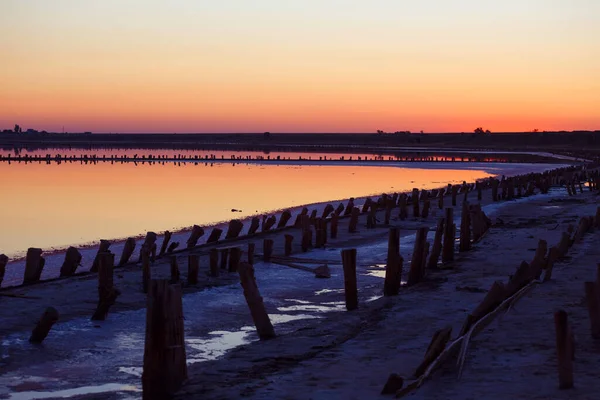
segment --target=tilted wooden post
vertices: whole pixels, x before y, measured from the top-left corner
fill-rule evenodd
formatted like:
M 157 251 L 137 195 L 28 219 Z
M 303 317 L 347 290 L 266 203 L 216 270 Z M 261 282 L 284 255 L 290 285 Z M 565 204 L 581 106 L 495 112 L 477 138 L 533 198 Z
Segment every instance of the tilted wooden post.
M 436 269 L 438 262 L 442 249 L 442 241 L 445 223 L 444 218 L 440 218 L 438 221 L 436 231 L 432 248 L 431 253 L 427 262 L 427 269 Z
M 2 284 L 5 274 L 6 266 L 8 262 L 8 257 L 4 254 L 0 254 L 0 286 L 1 288 Z
M 209 273 L 211 277 L 218 277 L 219 275 L 219 254 L 218 249 L 214 248 L 209 251 L 209 267 L 210 271 Z
M 572 348 L 573 344 L 571 336 L 569 334 L 568 314 L 563 310 L 555 312 L 554 316 L 556 336 L 556 343 L 559 378 L 559 389 L 568 389 L 573 388 L 573 369 L 572 356 L 573 350 Z
M 253 217 L 251 221 L 251 224 L 249 229 L 248 234 L 251 235 L 255 234 L 259 228 L 260 224 L 260 220 L 259 217 Z
M 462 207 L 461 219 L 460 234 L 459 251 L 462 252 L 467 251 L 471 249 L 471 226 L 469 206 L 468 202 L 464 201 Z
M 204 229 L 198 225 L 194 225 L 190 234 L 190 236 L 186 242 L 187 248 L 191 248 L 196 246 L 198 241 L 200 237 L 204 235 Z
M 241 285 L 243 289 L 245 299 L 247 303 L 260 340 L 265 340 L 273 338 L 276 336 L 268 315 L 264 305 L 263 299 L 257 285 L 254 273 L 254 267 L 248 263 L 241 263 L 238 269 Z
M 98 271 L 99 263 L 99 256 L 101 253 L 108 252 L 110 247 L 112 243 L 111 242 L 107 240 L 101 239 L 98 251 L 94 259 L 90 272 L 96 272 Z
M 285 234 L 284 236 L 285 240 L 284 252 L 285 256 L 290 256 L 292 253 L 292 249 L 293 235 L 289 234 Z
M 325 207 L 325 208 L 321 216 L 322 219 L 326 219 L 329 215 L 330 213 L 334 212 L 334 208 L 333 205 L 329 204 Z
M 226 239 L 230 239 L 238 237 L 243 228 L 243 223 L 238 219 L 234 219 L 229 222 L 229 224 L 228 229 L 226 235 Z
M 237 272 L 241 259 L 241 249 L 238 247 L 234 247 L 230 249 L 229 256 L 228 272 Z
M 161 256 L 165 254 L 167 250 L 169 242 L 172 236 L 172 233 L 168 230 L 164 232 L 163 242 L 162 243 L 161 248 L 159 252 L 159 256 Z
M 444 207 L 444 201 L 445 189 L 441 189 L 438 194 L 438 207 L 441 211 Z
M 151 260 L 154 261 L 156 256 L 156 245 L 155 243 L 157 239 L 157 235 L 155 232 L 149 231 L 146 235 L 145 239 L 141 247 L 146 246 L 148 250 L 151 254 Z M 140 253 L 139 260 L 141 263 L 142 259 L 142 251 L 140 247 Z
M 346 216 L 350 215 L 354 207 L 354 198 L 350 198 L 345 209 L 344 214 Z
M 57 310 L 53 307 L 48 307 L 43 314 L 40 319 L 33 331 L 29 339 L 29 343 L 42 343 L 47 336 L 53 325 L 57 322 L 59 318 L 59 314 Z
M 349 225 L 349 233 L 355 233 L 357 232 L 357 228 L 358 220 L 360 214 L 360 210 L 356 207 L 355 206 L 352 210 Z
M 288 210 L 287 210 L 283 212 L 281 216 L 278 225 L 277 223 L 277 228 L 281 228 L 285 227 L 287 223 L 291 218 L 291 212 Z
M 222 234 L 222 229 L 217 228 L 213 228 L 213 229 L 210 234 L 208 240 L 207 238 L 207 243 L 214 243 L 218 242 Z
M 350 311 L 358 308 L 358 295 L 357 288 L 356 265 L 356 249 L 347 249 L 341 251 L 344 275 L 344 287 L 346 306 L 347 310 Z
M 271 258 L 273 250 L 273 245 L 274 243 L 272 239 L 264 239 L 263 244 L 263 260 L 266 262 L 271 262 Z
M 91 318 L 93 320 L 105 320 L 108 314 L 109 309 L 115 302 L 120 293 L 118 289 L 114 288 L 113 272 L 114 266 L 114 254 L 109 252 L 99 254 L 98 283 L 98 293 L 99 301 L 95 312 Z
M 60 277 L 70 276 L 74 275 L 78 266 L 81 264 L 82 256 L 80 252 L 76 248 L 71 246 L 67 250 L 65 254 L 65 258 L 60 271 Z
M 426 257 L 426 244 L 428 228 L 418 228 L 416 234 L 415 243 L 407 283 L 409 285 L 413 285 L 419 282 L 424 274 L 424 266 L 425 262 L 424 257 Z
M 194 285 L 198 283 L 199 263 L 200 258 L 198 254 L 190 254 L 188 257 L 188 275 L 187 280 L 189 285 Z
M 595 339 L 600 339 L 600 289 L 596 282 L 585 282 L 584 285 L 586 299 L 590 320 L 591 329 L 592 337 Z
M 334 214 L 338 215 L 339 217 L 344 212 L 345 208 L 346 207 L 342 204 L 344 203 L 340 203 L 336 209 L 335 208 Z
M 29 248 L 26 255 L 26 262 L 24 274 L 24 279 L 23 284 L 28 284 L 38 282 L 40 279 L 43 268 L 45 264 L 45 259 L 41 256 L 42 252 L 42 249 L 36 248 Z
M 144 400 L 160 400 L 170 398 L 182 385 L 187 376 L 186 353 L 185 349 L 183 315 L 181 289 L 180 285 L 169 285 L 168 280 L 152 280 L 147 298 L 146 329 L 143 363 L 142 384 Z
M 454 261 L 454 245 L 455 237 L 453 219 L 453 208 L 446 208 L 445 217 L 445 225 L 443 242 L 442 257 L 442 263 L 449 263 Z
M 269 216 L 271 217 L 267 218 L 263 224 L 262 228 L 262 232 L 266 232 L 270 231 L 273 226 L 275 225 L 276 221 L 276 217 L 274 216 Z
M 133 253 L 135 249 L 136 243 L 135 239 L 130 237 L 125 242 L 120 260 L 118 266 L 122 266 L 126 264 L 129 260 Z
M 395 227 L 389 229 L 388 243 L 388 247 L 386 269 L 384 284 L 384 296 L 393 296 L 398 295 L 401 283 L 401 279 L 403 262 L 400 252 L 400 229 Z

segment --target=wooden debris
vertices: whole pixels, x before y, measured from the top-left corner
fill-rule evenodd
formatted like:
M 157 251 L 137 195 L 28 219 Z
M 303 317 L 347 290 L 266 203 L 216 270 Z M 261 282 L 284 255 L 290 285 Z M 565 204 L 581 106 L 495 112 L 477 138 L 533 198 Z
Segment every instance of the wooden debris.
M 251 264 L 245 263 L 241 263 L 238 269 L 239 275 L 245 298 L 251 313 L 258 335 L 261 340 L 267 340 L 275 337 L 275 332 L 265 308 L 264 304 L 257 285 L 254 273 L 254 268 Z

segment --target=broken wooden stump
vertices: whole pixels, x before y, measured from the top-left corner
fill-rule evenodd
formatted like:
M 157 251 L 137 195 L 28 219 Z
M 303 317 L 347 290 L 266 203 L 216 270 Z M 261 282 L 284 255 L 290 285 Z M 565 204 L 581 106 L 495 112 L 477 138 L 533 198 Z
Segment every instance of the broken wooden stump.
M 1 288 L 2 284 L 5 274 L 6 266 L 8 262 L 9 259 L 8 258 L 5 254 L 0 254 L 0 286 Z
M 237 272 L 241 259 L 242 252 L 240 248 L 238 247 L 231 247 L 229 253 L 228 273 L 229 272 Z
M 532 281 L 534 277 L 531 269 L 529 263 L 523 261 L 512 276 L 510 278 L 505 288 L 506 293 L 506 297 L 510 297 Z
M 159 256 L 161 256 L 165 254 L 167 250 L 169 243 L 170 240 L 172 236 L 172 233 L 168 230 L 164 232 L 163 242 L 162 243 L 161 248 L 159 252 Z
M 454 248 L 455 234 L 454 230 L 453 217 L 453 208 L 448 207 L 450 208 L 446 208 L 445 217 L 445 227 L 443 240 L 442 259 L 442 263 L 446 264 L 454 261 Z
M 412 191 L 412 197 L 413 213 L 413 217 L 417 219 L 420 215 L 419 206 L 419 191 L 417 188 L 413 188 Z
M 228 228 L 225 239 L 230 239 L 237 238 L 241 232 L 243 228 L 243 223 L 238 219 L 234 219 L 229 222 Z
M 115 302 L 120 293 L 120 291 L 114 287 L 113 271 L 114 269 L 114 253 L 104 252 L 99 255 L 98 282 L 98 290 L 99 298 L 96 310 L 90 319 L 95 320 L 105 320 L 108 314 L 109 309 Z
M 446 328 L 442 329 L 436 331 L 429 345 L 423 360 L 421 364 L 416 368 L 414 375 L 415 377 L 419 377 L 423 375 L 427 369 L 436 358 L 442 353 L 450 339 L 452 328 L 447 326 Z
M 575 243 L 581 241 L 584 235 L 589 231 L 592 226 L 592 221 L 590 218 L 586 217 L 581 217 L 580 220 L 578 227 L 572 239 L 572 243 Z
M 65 258 L 60 270 L 60 277 L 71 276 L 75 274 L 77 267 L 81 265 L 82 256 L 80 252 L 76 248 L 71 246 L 67 250 L 65 254 Z
M 585 296 L 590 320 L 591 332 L 593 339 L 600 339 L 600 287 L 598 287 L 597 282 L 584 282 Z
M 39 248 L 29 248 L 27 251 L 26 258 L 24 276 L 23 284 L 29 284 L 34 283 L 39 281 L 41 276 L 42 271 L 45 264 L 45 259 L 41 255 L 43 251 Z
M 568 389 L 573 388 L 573 361 L 572 363 L 573 343 L 572 338 L 569 334 L 568 314 L 563 310 L 559 311 L 555 312 L 554 317 L 556 336 L 556 342 L 559 382 L 559 389 Z
M 102 239 L 101 238 L 99 248 L 93 262 L 90 272 L 96 272 L 98 271 L 99 263 L 99 254 L 104 253 L 109 251 L 109 247 L 111 246 L 112 242 Z
M 322 219 L 326 219 L 329 215 L 331 213 L 335 210 L 334 209 L 333 205 L 329 204 L 328 203 L 323 212 L 321 216 Z
M 444 207 L 444 201 L 445 189 L 441 189 L 438 194 L 438 207 L 441 211 Z
M 126 264 L 129 260 L 135 250 L 136 242 L 134 238 L 130 237 L 125 242 L 120 260 L 118 266 L 122 266 Z
M 285 234 L 284 237 L 285 243 L 284 248 L 284 252 L 285 256 L 288 256 L 292 254 L 292 249 L 293 235 L 289 234 Z
M 361 208 L 361 213 L 366 213 L 369 209 L 371 206 L 373 202 L 371 198 L 369 197 L 367 197 L 364 204 L 363 205 L 362 210 Z
M 171 256 L 170 259 L 170 272 L 171 276 L 170 283 L 174 284 L 179 283 L 180 279 L 180 273 L 177 260 L 177 256 Z
M 356 233 L 357 231 L 358 217 L 359 219 L 360 210 L 356 207 L 355 206 L 352 210 L 350 219 L 349 224 L 349 233 Z
M 255 234 L 259 228 L 260 224 L 260 220 L 259 217 L 253 217 L 251 221 L 251 224 L 249 228 L 248 234 L 251 235 Z
M 254 271 L 254 267 L 248 263 L 241 263 L 238 269 L 242 288 L 248 306 L 260 340 L 265 340 L 273 338 L 276 336 L 263 302 L 263 298 L 260 294 L 256 281 Z
M 294 225 L 294 227 L 301 227 L 302 223 L 302 220 L 304 216 L 308 216 L 308 209 L 305 207 L 303 207 L 300 214 L 297 215 Z
M 29 342 L 38 344 L 42 343 L 49 333 L 53 325 L 57 322 L 59 318 L 59 314 L 57 310 L 53 307 L 48 307 L 43 314 L 38 322 L 36 326 L 33 330 L 29 339 Z
M 313 209 L 310 215 L 309 220 L 311 225 L 314 225 L 317 218 L 317 210 L 315 209 Z
M 190 254 L 188 257 L 188 270 L 187 283 L 190 285 L 196 285 L 198 282 L 198 276 L 200 264 L 200 258 L 198 254 Z
M 277 223 L 277 228 L 284 228 L 289 220 L 291 219 L 292 215 L 290 211 L 289 210 L 285 210 L 282 214 L 280 218 L 278 225 Z
M 196 246 L 198 241 L 200 237 L 204 235 L 204 229 L 198 225 L 194 225 L 191 232 L 189 237 L 186 242 L 187 248 L 192 248 Z
M 421 281 L 421 280 L 424 275 L 424 271 L 425 261 L 424 257 L 426 253 L 426 244 L 428 228 L 418 228 L 416 235 L 414 249 L 412 257 L 411 264 L 407 281 L 407 285 L 412 285 L 416 284 Z
M 219 275 L 219 253 L 218 249 L 214 248 L 209 250 L 209 275 L 212 277 L 218 277 Z
M 167 280 L 152 280 L 147 299 L 146 324 L 142 380 L 143 400 L 160 400 L 170 398 L 182 385 L 187 376 L 186 354 L 185 349 L 181 287 L 177 285 L 170 285 Z
M 262 228 L 262 232 L 266 232 L 270 231 L 275 224 L 276 222 L 276 217 L 274 216 L 269 216 L 264 222 Z
M 358 308 L 358 295 L 357 288 L 356 265 L 356 249 L 347 249 L 341 251 L 341 255 L 342 259 L 344 276 L 344 288 L 346 307 L 349 312 Z
M 157 234 L 154 232 L 149 231 L 146 235 L 142 247 L 146 245 L 151 254 L 151 260 L 154 261 L 156 256 L 156 245 L 155 243 L 157 239 Z M 140 263 L 142 259 L 142 251 L 140 247 L 140 252 L 139 259 Z
M 400 232 L 399 228 L 390 228 L 388 239 L 388 247 L 384 287 L 384 296 L 393 296 L 398 295 L 401 284 L 401 280 L 403 260 L 400 254 Z
M 547 264 L 546 256 L 547 250 L 547 242 L 544 240 L 539 240 L 535 255 L 530 265 L 533 277 L 536 279 L 539 279 L 543 270 L 544 270 Z
M 213 228 L 210 235 L 209 236 L 206 243 L 214 243 L 218 242 L 222 234 L 223 230 L 218 228 Z
M 442 242 L 444 227 L 444 218 L 438 219 L 434 240 L 432 248 L 431 253 L 427 262 L 427 269 L 436 269 L 438 262 L 442 249 Z
M 264 239 L 263 244 L 263 259 L 266 263 L 271 262 L 271 258 L 273 250 L 273 245 L 274 243 L 272 239 Z
M 344 216 L 346 216 L 350 215 L 354 207 L 354 198 L 350 198 L 348 201 L 347 205 L 345 208 L 344 212 Z
M 560 257 L 559 251 L 557 247 L 553 246 L 554 247 L 550 248 L 548 256 L 546 261 L 544 279 L 543 277 L 543 282 L 546 282 L 550 280 L 552 276 L 552 273 L 554 264 Z
M 250 242 L 252 243 L 248 243 L 247 254 L 247 262 L 253 265 L 254 263 L 255 244 L 256 243 Z
M 462 206 L 461 221 L 460 232 L 459 251 L 462 252 L 469 251 L 471 248 L 471 233 L 470 229 L 471 225 L 470 217 L 469 204 L 467 201 L 464 201 Z
M 561 239 L 557 247 L 559 256 L 559 260 L 565 257 L 571 244 L 571 238 L 569 233 L 567 232 L 563 232 L 561 236 Z

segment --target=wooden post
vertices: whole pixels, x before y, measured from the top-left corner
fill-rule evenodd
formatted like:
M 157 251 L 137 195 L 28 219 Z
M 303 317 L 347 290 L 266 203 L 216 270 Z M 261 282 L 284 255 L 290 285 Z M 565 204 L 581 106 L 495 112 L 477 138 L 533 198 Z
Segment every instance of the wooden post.
M 547 246 L 547 242 L 544 240 L 539 240 L 535 255 L 530 265 L 533 277 L 536 279 L 539 279 L 543 270 L 547 266 L 546 255 L 548 249 Z
M 555 313 L 554 316 L 556 336 L 556 343 L 559 378 L 559 389 L 568 389 L 573 388 L 573 379 L 572 348 L 573 344 L 570 337 L 569 332 L 568 315 L 563 309 Z
M 428 218 L 430 206 L 430 202 L 429 198 L 425 198 L 424 201 L 423 209 L 421 215 L 423 219 L 427 219 Z
M 384 225 L 388 226 L 390 225 L 391 215 L 394 205 L 393 200 L 388 198 L 385 203 Z
M 189 285 L 195 285 L 198 283 L 199 261 L 199 255 L 197 254 L 190 254 L 188 257 L 188 275 L 187 280 Z
M 344 214 L 346 216 L 350 215 L 354 207 L 354 198 L 350 198 L 345 209 Z
M 81 253 L 74 247 L 70 246 L 66 251 L 65 258 L 60 271 L 60 277 L 70 276 L 74 275 L 77 268 L 81 263 L 82 257 Z
M 148 293 L 149 281 L 151 280 L 150 257 L 150 250 L 147 245 L 143 244 L 141 247 L 142 272 L 142 285 L 143 293 Z
M 143 395 L 143 400 L 160 400 L 168 398 L 178 390 L 187 376 L 186 354 L 185 349 L 181 287 L 177 285 L 169 285 L 168 280 L 152 280 L 150 286 L 147 301 L 145 345 L 144 351 L 142 381 Z
M 43 342 L 43 341 L 47 336 L 53 325 L 57 322 L 59 318 L 59 314 L 57 310 L 52 307 L 48 307 L 43 314 L 40 319 L 33 331 L 29 339 L 29 342 L 38 344 Z
M 228 262 L 229 248 L 223 248 L 221 249 L 220 250 L 220 269 L 226 270 L 228 266 Z
M 285 248 L 284 252 L 285 256 L 290 256 L 292 253 L 292 249 L 293 235 L 289 234 L 285 234 L 284 236 L 285 240 Z
M 333 239 L 337 238 L 338 226 L 339 219 L 339 215 L 338 213 L 334 213 L 331 217 L 331 224 L 330 228 L 331 232 L 330 233 L 330 237 Z
M 265 262 L 271 262 L 271 258 L 273 250 L 273 245 L 274 243 L 272 239 L 264 239 L 263 244 L 263 258 Z
M 41 256 L 42 250 L 38 248 L 29 248 L 26 255 L 26 262 L 24 274 L 24 279 L 23 284 L 28 284 L 38 282 L 40 279 L 43 268 L 45 264 L 45 259 Z
M 264 305 L 263 299 L 257 285 L 254 272 L 254 268 L 251 264 L 245 263 L 241 263 L 238 269 L 241 283 L 246 301 L 248 306 L 260 340 L 265 340 L 273 338 L 276 336 L 268 315 Z
M 425 260 L 423 258 L 425 254 L 426 243 L 428 228 L 418 228 L 416 235 L 414 249 L 411 262 L 407 284 L 409 285 L 413 285 L 419 282 L 423 275 L 423 269 Z
M 359 208 L 355 207 L 353 207 L 351 215 L 349 225 L 349 233 L 355 233 L 357 232 L 357 228 L 358 220 L 360 212 Z
M 251 224 L 249 229 L 248 234 L 251 235 L 255 234 L 259 228 L 260 224 L 260 220 L 259 217 L 253 217 L 251 221 Z
M 94 320 L 105 320 L 108 314 L 109 308 L 113 305 L 120 293 L 118 289 L 114 288 L 113 272 L 114 266 L 114 254 L 112 253 L 107 252 L 99 254 L 98 283 L 99 300 L 96 310 L 91 319 Z
M 441 211 L 444 207 L 444 201 L 445 189 L 441 189 L 438 193 L 438 207 Z
M 399 218 L 400 220 L 404 220 L 408 217 L 407 202 L 407 198 L 406 194 L 401 194 L 399 197 Z
M 248 263 L 253 265 L 254 263 L 254 257 L 255 247 L 255 243 L 251 242 L 252 243 L 248 243 L 247 257 L 247 261 Z
M 322 219 L 326 219 L 329 215 L 331 213 L 335 210 L 334 209 L 333 205 L 329 204 L 325 207 L 325 208 L 321 216 Z
M 436 269 L 437 265 L 442 249 L 442 241 L 445 223 L 444 218 L 440 218 L 438 221 L 436 231 L 432 248 L 430 256 L 427 263 L 427 269 Z
M 229 222 L 228 229 L 226 235 L 226 239 L 230 239 L 237 238 L 243 228 L 243 223 L 238 219 L 234 219 Z
M 367 220 L 367 226 L 366 224 L 367 229 L 375 229 L 376 227 L 376 221 L 377 205 L 378 204 L 373 202 L 370 207 L 368 211 Z
M 455 237 L 453 219 L 453 208 L 446 208 L 445 219 L 445 227 L 443 240 L 442 259 L 442 263 L 449 263 L 454 261 L 454 243 Z
M 499 182 L 497 179 L 493 179 L 492 182 L 492 201 L 494 202 L 498 201 L 498 192 Z
M 345 209 L 345 205 L 344 207 L 343 203 L 340 203 L 336 209 L 335 208 L 334 214 L 338 216 L 342 215 Z
M 4 254 L 0 254 L 0 287 L 2 286 L 3 278 L 4 280 L 6 266 L 8 262 L 8 257 Z
M 156 256 L 156 245 L 155 243 L 157 239 L 157 236 L 155 232 L 149 231 L 146 235 L 145 239 L 140 249 L 139 262 L 143 261 L 142 260 L 142 250 L 141 248 L 146 245 L 151 254 L 151 260 L 154 261 Z
M 199 239 L 203 234 L 204 236 L 204 229 L 197 225 L 193 225 L 191 233 L 186 243 L 187 244 L 187 248 L 191 248 L 196 246 Z
M 417 188 L 413 188 L 412 191 L 412 197 L 413 213 L 413 217 L 417 219 L 420 215 L 419 208 L 419 191 Z
M 273 226 L 275 225 L 276 221 L 276 217 L 274 216 L 269 216 L 264 222 L 262 228 L 262 232 L 266 232 L 270 231 Z
M 291 218 L 291 213 L 289 210 L 285 210 L 282 214 L 280 218 L 278 225 L 277 223 L 277 228 L 281 228 L 285 227 L 287 223 Z
M 471 223 L 470 218 L 469 203 L 465 201 L 462 206 L 461 221 L 460 232 L 460 236 L 459 251 L 462 252 L 467 251 L 471 249 L 471 233 L 470 229 Z
M 165 254 L 167 250 L 169 242 L 172 236 L 172 233 L 168 230 L 164 232 L 164 236 L 160 251 L 159 252 L 159 256 L 161 256 Z
M 90 272 L 97 272 L 99 267 L 99 255 L 102 253 L 108 252 L 109 248 L 112 243 L 111 242 L 107 240 L 101 239 L 98 251 L 94 259 Z
M 457 185 L 453 185 L 452 188 L 451 194 L 452 196 L 452 205 L 453 207 L 457 205 L 457 195 L 460 188 L 461 187 Z
M 213 228 L 213 229 L 210 234 L 208 240 L 207 238 L 207 243 L 214 243 L 218 242 L 222 234 L 222 229 L 217 228 Z
M 170 282 L 174 284 L 179 283 L 180 277 L 180 273 L 177 260 L 177 256 L 171 256 L 170 259 L 170 266 L 171 278 Z
M 398 295 L 401 283 L 402 267 L 403 261 L 400 255 L 400 229 L 395 227 L 389 229 L 387 259 L 384 286 L 384 296 L 393 296 Z
M 478 201 L 481 201 L 482 199 L 482 183 L 478 181 L 476 183 L 477 197 Z
M 120 260 L 118 266 L 122 266 L 126 264 L 129 260 L 133 253 L 135 249 L 136 243 L 134 238 L 130 237 L 125 242 Z
M 209 250 L 209 263 L 210 273 L 209 273 L 211 277 L 218 277 L 219 275 L 219 254 L 218 249 L 214 248 Z
M 592 338 L 596 339 L 600 339 L 600 289 L 596 282 L 585 282 L 584 285 L 585 292 L 588 310 L 590 319 Z
M 237 272 L 241 259 L 241 249 L 238 247 L 233 247 L 232 249 L 231 247 L 229 254 L 229 258 L 228 271 L 231 272 Z
M 344 275 L 344 284 L 346 307 L 348 311 L 351 311 L 358 308 L 358 295 L 357 288 L 356 265 L 356 249 L 347 249 L 341 251 Z

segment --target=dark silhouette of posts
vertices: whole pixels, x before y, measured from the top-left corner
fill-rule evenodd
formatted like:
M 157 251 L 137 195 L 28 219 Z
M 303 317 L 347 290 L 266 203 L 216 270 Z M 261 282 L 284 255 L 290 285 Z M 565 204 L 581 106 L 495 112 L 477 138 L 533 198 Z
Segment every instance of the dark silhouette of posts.
M 105 320 L 108 314 L 109 309 L 115 302 L 120 293 L 118 289 L 114 288 L 113 272 L 114 266 L 114 254 L 112 253 L 107 252 L 99 254 L 98 283 L 98 287 L 99 301 L 95 312 L 91 318 L 93 320 Z
M 445 223 L 444 218 L 440 218 L 438 221 L 432 248 L 429 258 L 427 262 L 427 269 L 436 269 L 437 265 L 442 249 L 442 241 Z
M 389 229 L 388 244 L 388 248 L 386 270 L 384 284 L 384 296 L 393 296 L 398 295 L 401 283 L 402 267 L 403 261 L 400 252 L 400 229 L 395 227 Z
M 226 235 L 226 239 L 228 239 L 237 238 L 243 228 L 243 223 L 238 219 L 234 219 L 229 222 L 228 229 Z
M 143 400 L 160 400 L 168 398 L 178 390 L 187 376 L 186 354 L 185 349 L 181 287 L 177 285 L 169 285 L 168 280 L 152 280 L 150 285 L 147 299 L 146 330 L 142 378 Z
M 29 248 L 26 255 L 26 262 L 24 274 L 24 279 L 23 283 L 26 284 L 34 283 L 39 281 L 41 276 L 42 271 L 45 264 L 45 259 L 41 256 L 42 250 L 38 248 Z
M 266 340 L 276 337 L 273 326 L 266 311 L 263 300 L 257 285 L 254 273 L 254 267 L 248 263 L 241 263 L 238 269 L 241 284 L 246 301 L 248 306 L 260 340 Z
M 228 272 L 237 272 L 241 259 L 241 249 L 238 247 L 234 247 L 230 249 L 229 254 Z
M 358 295 L 357 288 L 356 265 L 356 249 L 348 249 L 342 250 L 341 254 L 344 274 L 344 287 L 346 307 L 349 312 L 358 308 Z
M 188 257 L 188 275 L 187 280 L 189 285 L 194 285 L 198 283 L 199 261 L 199 255 L 197 254 L 190 254 Z
M 135 249 L 136 244 L 135 239 L 130 237 L 125 242 L 120 260 L 118 266 L 122 266 L 126 264 L 129 260 L 133 253 Z
M 60 271 L 60 277 L 70 276 L 74 275 L 77 268 L 81 263 L 82 257 L 81 253 L 74 247 L 69 247 L 65 254 L 65 258 Z
M 453 214 L 453 208 L 448 207 L 450 208 L 446 208 L 445 217 L 444 219 L 445 221 L 443 244 L 442 255 L 442 263 L 448 263 L 454 261 L 454 239 L 455 231 L 454 233 Z
M 195 246 L 202 235 L 204 235 L 204 229 L 198 225 L 194 225 L 190 234 L 190 236 L 186 242 L 187 248 L 191 248 Z
M 413 213 L 413 217 L 417 219 L 420 215 L 419 206 L 419 191 L 417 188 L 413 188 L 412 191 L 412 197 Z
M 108 252 L 110 247 L 112 243 L 111 242 L 107 240 L 101 239 L 98 251 L 94 259 L 90 272 L 96 272 L 98 271 L 99 263 L 99 256 L 101 253 Z
M 554 316 L 556 336 L 556 342 L 559 382 L 559 389 L 568 389 L 573 388 L 573 366 L 572 362 L 573 348 L 573 344 L 572 337 L 569 332 L 568 315 L 563 309 L 555 313 Z
M 159 256 L 160 256 L 164 255 L 167 250 L 169 242 L 172 236 L 172 233 L 168 230 L 164 232 L 163 242 L 162 243 L 161 248 L 159 252 Z
M 356 207 L 355 206 L 352 210 L 349 225 L 349 233 L 355 233 L 357 232 L 357 228 L 358 220 L 360 213 L 360 209 Z
M 36 326 L 33 330 L 29 339 L 29 343 L 42 343 L 47 336 L 53 325 L 57 322 L 59 318 L 59 314 L 57 310 L 52 307 L 48 307 L 43 314 L 38 322 Z

